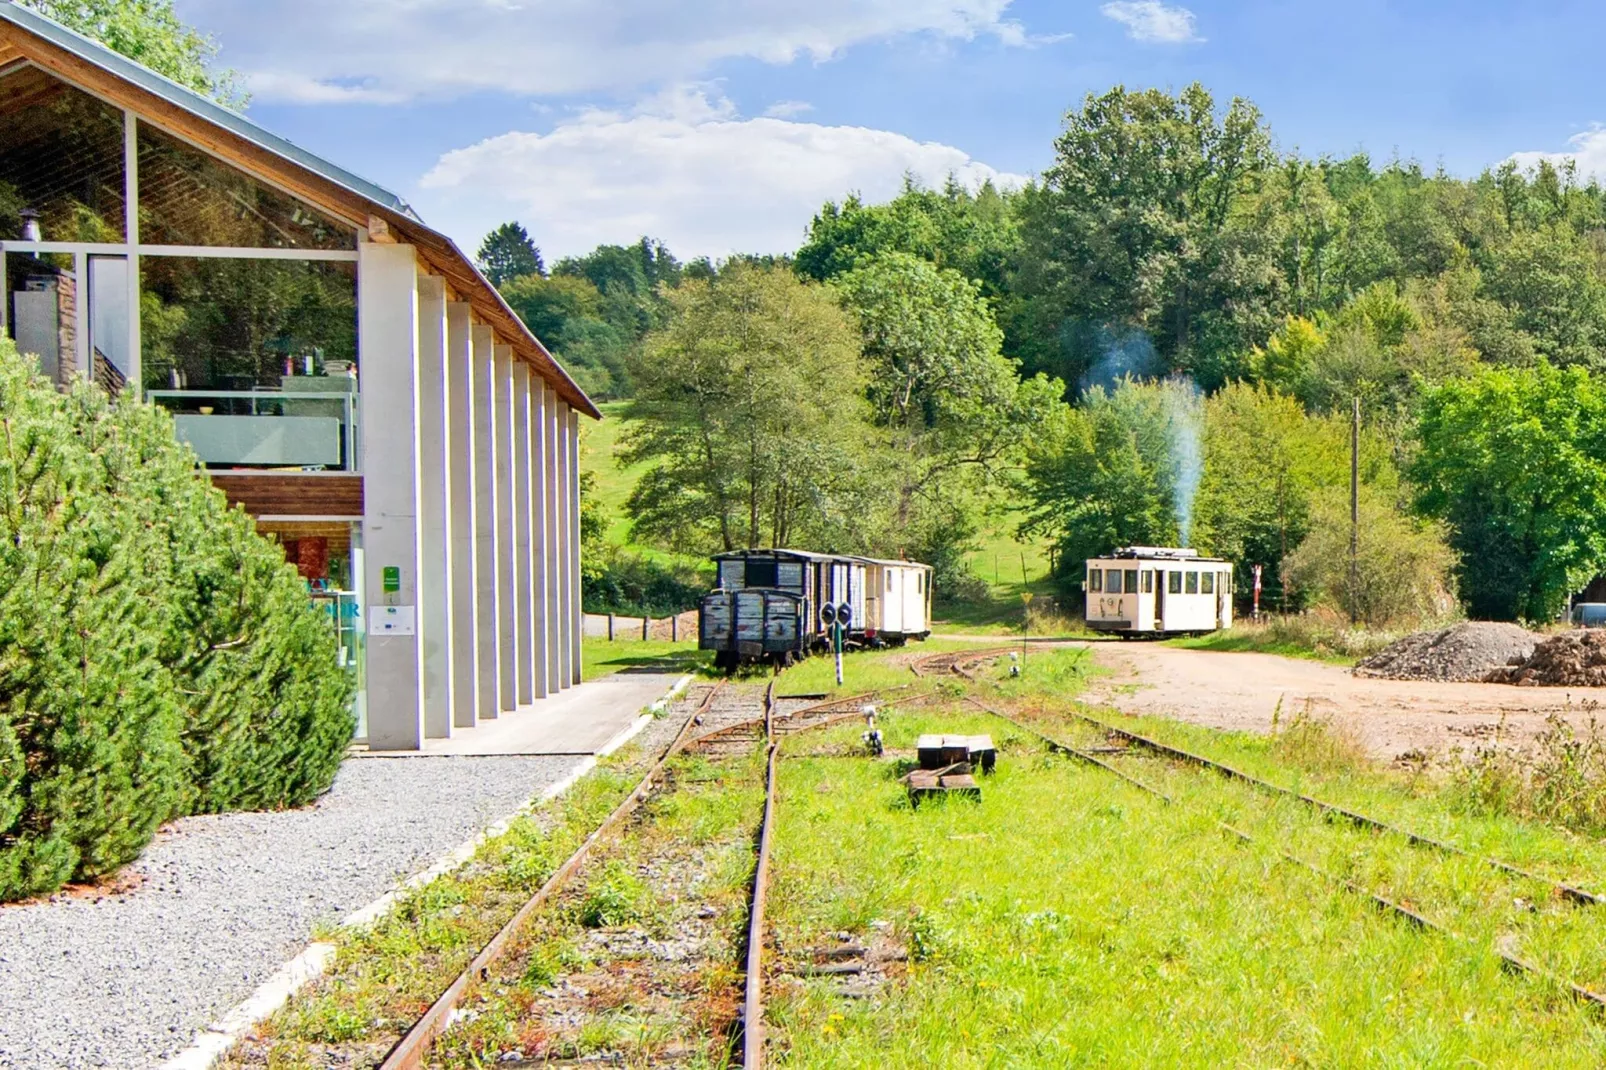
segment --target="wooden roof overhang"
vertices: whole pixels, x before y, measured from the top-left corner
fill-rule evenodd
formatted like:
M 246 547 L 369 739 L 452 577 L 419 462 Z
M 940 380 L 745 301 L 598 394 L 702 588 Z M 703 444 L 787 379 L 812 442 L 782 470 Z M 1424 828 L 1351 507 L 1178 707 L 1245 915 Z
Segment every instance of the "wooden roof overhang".
M 0 0 L 0 70 L 27 61 L 256 177 L 357 228 L 375 229 L 376 221 L 396 241 L 413 246 L 427 270 L 444 278 L 454 298 L 469 303 L 475 315 L 521 358 L 571 407 L 597 420 L 602 413 L 451 239 L 423 224 L 399 198 L 294 147 L 197 94 L 5 0 Z M 137 82 L 112 68 L 135 68 L 141 76 Z

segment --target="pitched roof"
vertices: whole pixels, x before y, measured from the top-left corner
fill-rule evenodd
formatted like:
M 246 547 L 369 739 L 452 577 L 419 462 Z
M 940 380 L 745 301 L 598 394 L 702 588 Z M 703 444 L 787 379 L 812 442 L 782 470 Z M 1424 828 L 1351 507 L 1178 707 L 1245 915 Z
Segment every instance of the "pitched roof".
M 34 11 L 9 0 L 0 0 L 0 69 L 19 59 L 30 60 L 59 76 L 107 98 L 172 133 L 178 133 L 247 172 L 274 178 L 300 198 L 361 225 L 371 217 L 383 221 L 398 241 L 414 245 L 427 264 L 446 278 L 456 292 L 574 408 L 600 420 L 600 411 L 450 237 L 428 227 L 402 197 L 272 133 L 242 115 Z

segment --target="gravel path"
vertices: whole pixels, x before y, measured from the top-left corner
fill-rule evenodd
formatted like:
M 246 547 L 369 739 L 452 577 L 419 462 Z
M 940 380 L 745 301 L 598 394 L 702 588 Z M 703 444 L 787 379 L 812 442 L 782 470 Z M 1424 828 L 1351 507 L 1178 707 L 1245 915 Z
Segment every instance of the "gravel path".
M 311 808 L 280 813 L 240 813 L 184 819 L 165 827 L 133 868 L 138 885 L 123 894 L 97 900 L 68 897 L 0 909 L 0 1067 L 19 1070 L 102 1067 L 136 1070 L 157 1065 L 186 1046 L 195 1033 L 239 1002 L 309 940 L 315 923 L 334 921 L 372 900 L 563 777 L 580 759 L 519 757 L 356 759 L 345 763 L 331 792 Z
M 1091 643 L 1093 659 L 1113 672 L 1090 682 L 1085 700 L 1135 714 L 1166 716 L 1213 728 L 1268 733 L 1276 716 L 1285 724 L 1301 712 L 1350 725 L 1373 756 L 1389 761 L 1415 754 L 1442 755 L 1492 743 L 1524 745 L 1545 728 L 1547 715 L 1560 714 L 1582 729 L 1599 694 L 1588 688 L 1540 688 L 1478 683 L 1373 679 L 1354 676 L 1344 667 L 1259 653 L 1223 653 L 1135 643 Z

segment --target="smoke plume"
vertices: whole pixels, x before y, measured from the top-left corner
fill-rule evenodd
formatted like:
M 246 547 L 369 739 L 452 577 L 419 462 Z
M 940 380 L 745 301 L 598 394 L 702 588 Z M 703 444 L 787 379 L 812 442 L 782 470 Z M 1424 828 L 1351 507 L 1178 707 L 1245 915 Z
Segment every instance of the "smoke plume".
M 1203 416 L 1201 394 L 1192 380 L 1180 375 L 1166 380 L 1161 386 L 1167 420 L 1167 431 L 1174 490 L 1174 505 L 1179 532 L 1179 546 L 1188 547 L 1192 536 L 1194 505 L 1202 474 L 1202 442 Z

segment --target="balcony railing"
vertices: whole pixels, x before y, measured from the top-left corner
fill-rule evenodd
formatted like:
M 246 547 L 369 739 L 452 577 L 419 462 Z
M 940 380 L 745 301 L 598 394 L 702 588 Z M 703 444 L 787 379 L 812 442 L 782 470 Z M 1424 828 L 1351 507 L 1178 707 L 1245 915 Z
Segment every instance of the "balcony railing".
M 357 394 L 354 379 L 350 389 L 208 390 L 148 390 L 145 397 L 173 413 L 178 438 L 190 445 L 204 465 L 210 468 L 250 468 L 313 471 L 356 471 L 359 441 Z

